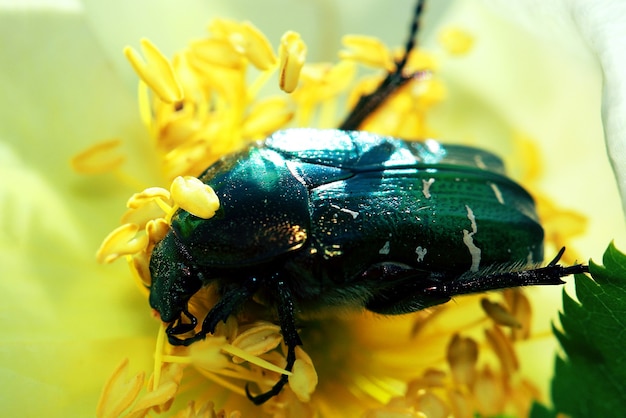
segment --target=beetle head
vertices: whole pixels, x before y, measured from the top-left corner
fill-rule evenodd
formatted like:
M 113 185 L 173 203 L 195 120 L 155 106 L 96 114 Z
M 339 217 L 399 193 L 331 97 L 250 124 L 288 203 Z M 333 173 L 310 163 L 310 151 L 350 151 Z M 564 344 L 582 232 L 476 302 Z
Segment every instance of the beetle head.
M 155 245 L 150 261 L 150 272 L 152 279 L 149 300 L 151 307 L 158 311 L 163 322 L 170 322 L 180 319 L 181 313 L 186 312 L 189 299 L 204 285 L 196 269 L 191 262 L 187 252 L 174 233 L 169 232 L 164 239 Z

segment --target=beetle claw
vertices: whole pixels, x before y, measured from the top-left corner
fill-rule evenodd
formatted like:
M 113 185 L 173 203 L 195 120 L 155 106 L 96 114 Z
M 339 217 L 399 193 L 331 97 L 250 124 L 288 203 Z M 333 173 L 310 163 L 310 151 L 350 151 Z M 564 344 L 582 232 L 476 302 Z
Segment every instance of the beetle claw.
M 197 320 L 195 316 L 188 312 L 188 310 L 182 310 L 180 315 L 177 320 L 169 324 L 166 330 L 166 333 L 168 336 L 184 334 L 191 331 L 195 328 L 197 324 Z M 191 321 L 188 323 L 183 323 L 182 319 L 183 314 Z
M 288 375 L 283 374 L 279 380 L 274 385 L 270 390 L 261 394 L 257 395 L 252 395 L 249 390 L 249 386 L 250 385 L 246 384 L 245 389 L 246 395 L 250 401 L 251 401 L 256 405 L 260 405 L 264 403 L 273 397 L 278 395 L 281 391 L 284 386 L 288 383 Z M 287 364 L 285 368 L 286 371 L 291 371 L 295 362 L 295 346 L 288 346 Z
M 295 347 L 302 344 L 296 328 L 294 306 L 293 299 L 291 291 L 285 281 L 278 279 L 276 282 L 276 288 L 278 296 L 278 314 L 284 341 L 288 349 L 285 370 L 291 371 L 296 360 Z M 288 382 L 288 375 L 283 374 L 270 390 L 259 395 L 251 395 L 247 384 L 245 389 L 247 397 L 255 404 L 259 405 L 264 403 L 273 397 L 278 395 L 282 389 Z

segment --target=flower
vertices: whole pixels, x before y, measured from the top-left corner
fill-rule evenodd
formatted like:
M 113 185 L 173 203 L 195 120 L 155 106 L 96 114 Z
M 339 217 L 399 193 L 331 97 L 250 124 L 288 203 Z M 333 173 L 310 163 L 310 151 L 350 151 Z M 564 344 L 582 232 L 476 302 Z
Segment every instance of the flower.
M 0 138 L 4 183 L 2 189 L 1 263 L 4 324 L 2 365 L 6 379 L 3 412 L 8 415 L 91 416 L 104 381 L 123 357 L 131 358 L 130 370 L 150 370 L 152 360 L 145 355 L 154 348 L 154 321 L 146 315 L 145 300 L 133 287 L 123 265 L 99 266 L 93 262 L 93 251 L 116 220 L 115 214 L 131 192 L 161 181 L 160 170 L 138 150 L 147 150 L 148 138 L 136 114 L 134 77 L 118 54 L 124 44 L 146 35 L 167 52 L 182 46 L 210 15 L 204 2 L 188 2 L 184 8 L 159 2 L 122 4 L 69 1 L 43 1 L 34 6 L 5 3 L 0 8 L 6 42 L 2 48 L 4 104 L 1 111 Z M 448 125 L 450 137 L 486 142 L 515 126 L 540 142 L 547 172 L 542 191 L 563 206 L 584 212 L 591 221 L 584 240 L 573 240 L 578 253 L 598 257 L 608 237 L 623 237 L 617 194 L 596 185 L 613 184 L 600 145 L 601 127 L 595 110 L 599 108 L 599 76 L 577 41 L 567 50 L 544 44 L 480 6 L 470 11 L 460 6 L 449 7 L 446 19 L 464 24 L 477 40 L 474 52 L 461 60 L 442 62 L 439 73 L 449 79 L 449 98 L 433 118 L 432 124 Z M 67 160 L 98 138 L 123 137 L 129 173 L 144 184 L 122 186 L 110 176 L 81 178 L 70 171 Z M 349 21 L 364 25 L 348 31 L 383 37 L 389 45 L 399 44 L 397 27 L 411 6 L 391 10 L 398 15 L 382 22 L 377 7 L 341 3 L 339 13 L 318 12 L 314 16 L 353 16 Z M 272 40 L 288 28 L 301 30 L 313 57 L 329 37 L 333 52 L 343 27 L 314 36 L 316 31 L 306 32 L 307 25 L 288 20 L 288 26 L 278 30 Z M 241 11 L 264 30 L 277 25 L 275 16 L 251 9 Z M 522 61 L 536 65 L 532 75 L 521 74 L 512 63 L 520 62 L 520 49 L 527 54 Z M 476 111 L 471 114 L 454 108 L 470 102 Z M 322 7 L 318 5 L 298 6 L 285 2 L 281 8 L 286 15 L 292 7 Z M 538 28 L 552 27 L 535 15 L 533 24 Z M 121 20 L 119 16 L 137 16 L 140 9 L 143 18 Z M 576 179 L 578 193 L 571 193 L 571 179 Z M 576 91 L 576 101 L 562 93 Z M 487 118 L 475 117 L 482 109 Z M 619 80 L 612 71 L 610 81 Z M 312 21 L 311 14 L 299 12 Z M 547 375 L 537 380 L 547 382 Z M 23 402 L 36 397 L 37 402 Z

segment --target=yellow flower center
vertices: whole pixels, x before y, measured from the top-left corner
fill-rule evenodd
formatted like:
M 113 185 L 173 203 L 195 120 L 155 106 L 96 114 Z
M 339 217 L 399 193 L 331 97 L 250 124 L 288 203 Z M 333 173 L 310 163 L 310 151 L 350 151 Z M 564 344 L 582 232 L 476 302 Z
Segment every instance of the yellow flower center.
M 218 325 L 214 334 L 188 347 L 166 345 L 165 326 L 160 326 L 155 353 L 155 369 L 147 385 L 141 373 L 127 380 L 128 362 L 124 360 L 104 387 L 97 413 L 99 417 L 120 417 L 124 411 L 144 417 L 150 410 L 167 411 L 176 396 L 193 398 L 183 413 L 192 416 L 213 413 L 214 402 L 219 402 L 235 415 L 240 408 L 259 413 L 243 400 L 247 383 L 266 391 L 284 374 L 289 375 L 288 388 L 262 408 L 269 414 L 305 416 L 317 411 L 322 415 L 334 416 L 362 414 L 373 417 L 411 414 L 468 416 L 475 412 L 488 415 L 514 411 L 523 416 L 537 392 L 519 374 L 519 366 L 513 342 L 530 338 L 530 303 L 519 290 L 504 292 L 504 300 L 495 302 L 477 297 L 461 297 L 456 304 L 400 317 L 384 318 L 368 313 L 352 313 L 330 319 L 302 320 L 300 332 L 305 346 L 296 348 L 296 360 L 291 372 L 285 370 L 287 352 L 280 327 L 274 324 L 275 317 L 263 304 L 252 301 L 241 312 Z M 152 249 L 168 233 L 172 216 L 179 207 L 201 218 L 211 218 L 219 209 L 219 201 L 211 188 L 194 177 L 220 158 L 287 125 L 333 127 L 340 123 L 338 104 L 344 102 L 352 107 L 359 97 L 374 90 L 385 73 L 355 80 L 357 63 L 389 72 L 398 56 L 377 39 L 360 36 L 345 36 L 339 63 L 304 64 L 307 48 L 295 31 L 283 35 L 277 55 L 264 35 L 250 23 L 216 19 L 209 25 L 210 36 L 191 43 L 169 61 L 147 39 L 141 42 L 145 61 L 130 47 L 124 51 L 140 78 L 140 113 L 152 135 L 164 177 L 172 182 L 170 189 L 151 187 L 129 198 L 121 226 L 106 237 L 96 257 L 103 264 L 125 257 L 140 289 L 148 297 L 151 280 L 149 266 Z M 407 71 L 420 73 L 366 120 L 362 129 L 408 139 L 435 135 L 426 124 L 429 110 L 446 98 L 446 88 L 436 74 L 437 61 L 428 52 L 416 51 L 410 56 Z M 76 156 L 72 164 L 79 172 L 92 173 L 117 170 L 125 158 L 112 153 L 120 143 L 110 140 Z M 215 287 L 208 285 L 195 294 L 189 302 L 189 312 L 196 318 L 204 318 L 218 300 Z M 472 46 L 471 36 L 457 30 L 448 30 L 441 39 L 452 54 L 466 53 Z M 259 97 L 262 88 L 276 71 L 280 89 L 291 94 Z M 251 65 L 259 74 L 248 83 Z M 240 402 L 233 409 L 232 395 Z

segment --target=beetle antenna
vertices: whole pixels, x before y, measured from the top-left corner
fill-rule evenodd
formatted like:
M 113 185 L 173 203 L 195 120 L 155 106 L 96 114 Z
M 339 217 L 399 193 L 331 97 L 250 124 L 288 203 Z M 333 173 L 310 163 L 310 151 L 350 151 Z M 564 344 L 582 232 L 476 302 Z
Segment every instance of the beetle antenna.
M 358 130 L 362 123 L 383 103 L 398 89 L 404 85 L 410 80 L 424 72 L 419 72 L 413 73 L 407 76 L 402 73 L 408 60 L 409 55 L 415 47 L 417 35 L 419 31 L 419 24 L 424 6 L 425 0 L 418 0 L 415 10 L 413 19 L 409 33 L 409 37 L 406 43 L 404 55 L 396 64 L 394 71 L 388 73 L 385 78 L 374 92 L 361 96 L 356 105 L 338 129 L 345 130 Z

